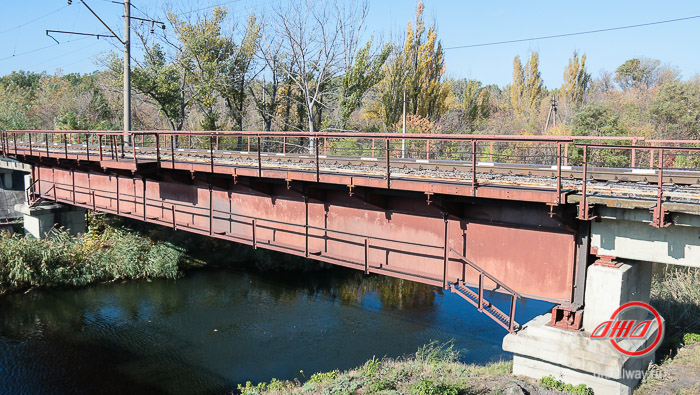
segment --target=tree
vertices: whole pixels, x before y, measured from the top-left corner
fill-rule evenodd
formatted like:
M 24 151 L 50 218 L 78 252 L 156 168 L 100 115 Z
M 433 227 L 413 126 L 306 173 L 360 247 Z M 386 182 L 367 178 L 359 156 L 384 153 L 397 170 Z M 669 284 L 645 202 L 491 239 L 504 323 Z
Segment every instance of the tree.
M 523 68 L 519 56 L 515 56 L 513 64 L 513 82 L 510 88 L 510 95 L 511 107 L 516 114 L 530 117 L 539 107 L 543 94 L 543 83 L 539 69 L 539 54 L 534 51 L 530 53 L 530 58 Z
M 303 0 L 291 2 L 287 8 L 277 10 L 277 35 L 282 44 L 282 48 L 286 55 L 286 61 L 281 64 L 282 70 L 300 92 L 309 132 L 315 132 L 320 127 L 323 111 L 327 106 L 334 89 L 334 80 L 346 72 L 353 63 L 352 57 L 357 53 L 357 39 L 367 13 L 367 3 L 363 3 L 358 6 L 344 4 L 338 1 L 328 2 L 316 2 L 312 0 Z M 309 150 L 314 151 L 313 140 L 309 140 Z
M 282 66 L 284 55 L 282 51 L 281 42 L 272 34 L 266 24 L 261 24 L 260 37 L 256 44 L 257 48 L 256 54 L 262 64 L 262 68 L 258 71 L 258 75 L 263 73 L 263 80 L 253 84 L 248 85 L 249 93 L 253 100 L 257 111 L 263 120 L 264 128 L 265 131 L 270 131 L 278 109 L 283 100 L 284 78 L 284 73 Z M 288 105 L 286 115 L 288 121 L 291 104 L 287 101 Z M 271 79 L 269 81 L 265 80 L 267 76 Z
M 442 79 L 445 71 L 444 61 L 444 53 L 441 43 L 437 38 L 437 31 L 434 25 L 426 31 L 425 24 L 423 18 L 424 7 L 423 3 L 419 2 L 416 10 L 415 27 L 412 21 L 408 23 L 403 49 L 394 44 L 389 58 L 384 68 L 384 79 L 377 85 L 378 100 L 372 107 L 370 111 L 383 121 L 384 127 L 388 128 L 397 123 L 401 117 L 403 109 L 403 95 L 406 94 L 406 101 L 407 113 L 436 121 L 444 114 L 448 107 L 447 102 L 450 91 L 450 85 Z
M 520 57 L 516 55 L 513 62 L 513 70 L 512 83 L 509 90 L 510 101 L 511 107 L 516 115 L 522 115 L 524 111 L 524 98 L 526 90 L 525 83 L 525 76 Z
M 186 112 L 192 102 L 192 96 L 187 94 L 186 90 L 187 86 L 186 74 L 184 69 L 174 62 L 166 61 L 166 54 L 158 44 L 150 46 L 142 39 L 145 51 L 144 59 L 142 63 L 133 68 L 131 75 L 131 80 L 133 89 L 145 95 L 155 102 L 164 116 L 171 130 L 182 130 L 186 116 Z M 114 74 L 119 75 L 122 68 L 120 59 L 113 53 L 110 68 Z
M 651 115 L 658 128 L 663 132 L 662 137 L 676 139 L 695 139 L 700 137 L 700 85 L 672 80 L 662 85 L 658 93 L 655 97 L 649 109 Z
M 424 4 L 419 1 L 416 11 L 415 28 L 409 21 L 404 48 L 405 63 L 408 67 L 408 75 L 406 87 L 407 101 L 407 107 L 409 113 L 434 120 L 438 120 L 447 108 L 446 101 L 449 91 L 449 85 L 441 80 L 445 71 L 444 54 L 441 43 L 437 38 L 437 32 L 434 24 L 426 32 L 423 18 Z
M 631 88 L 642 89 L 647 89 L 652 87 L 658 81 L 660 69 L 660 60 L 641 58 L 634 58 L 628 60 L 616 69 L 616 74 L 614 79 L 624 91 Z
M 221 74 L 222 65 L 226 62 L 233 52 L 232 43 L 221 35 L 221 25 L 227 13 L 224 9 L 216 7 L 212 12 L 211 18 L 205 18 L 195 23 L 178 20 L 176 14 L 170 14 L 169 18 L 176 31 L 178 39 L 182 45 L 182 51 L 178 59 L 179 63 L 186 71 L 186 76 L 193 89 L 193 100 L 198 106 L 204 117 L 201 123 L 202 128 L 206 130 L 216 130 L 219 116 L 215 108 L 217 87 Z
M 384 78 L 384 71 L 383 66 L 389 56 L 391 49 L 391 45 L 385 45 L 379 54 L 373 56 L 370 51 L 372 46 L 372 40 L 369 40 L 364 47 L 360 49 L 355 57 L 355 62 L 342 78 L 342 82 L 339 101 L 339 122 L 341 127 L 345 128 L 352 113 L 362 105 L 362 100 L 366 92 Z
M 588 91 L 591 77 L 586 68 L 586 55 L 584 54 L 579 58 L 577 51 L 574 51 L 572 58 L 569 61 L 564 73 L 564 81 L 561 90 L 567 102 L 576 107 L 582 105 L 585 93 Z
M 582 107 L 577 114 L 573 117 L 571 125 L 572 129 L 572 134 L 576 136 L 625 136 L 626 132 L 620 121 L 619 116 L 611 109 L 598 104 L 590 104 Z M 599 166 L 608 166 L 621 167 L 629 165 L 629 152 L 625 150 L 589 150 L 588 156 L 588 160 L 592 163 Z M 582 157 L 582 149 L 576 147 L 572 154 L 572 160 L 576 163 L 581 163 Z
M 255 15 L 249 16 L 240 44 L 236 43 L 232 37 L 228 38 L 231 45 L 232 51 L 230 55 L 221 65 L 218 81 L 215 85 L 217 91 L 223 99 L 230 116 L 233 120 L 238 130 L 243 130 L 243 120 L 245 113 L 246 92 L 248 88 L 250 69 L 259 44 L 261 27 L 257 22 Z
M 489 117 L 491 112 L 490 99 L 490 93 L 488 89 L 484 87 L 482 87 L 480 82 L 475 80 L 469 80 L 465 83 L 462 95 L 463 95 L 463 102 L 462 106 L 465 113 L 469 128 L 474 130 L 475 126 Z

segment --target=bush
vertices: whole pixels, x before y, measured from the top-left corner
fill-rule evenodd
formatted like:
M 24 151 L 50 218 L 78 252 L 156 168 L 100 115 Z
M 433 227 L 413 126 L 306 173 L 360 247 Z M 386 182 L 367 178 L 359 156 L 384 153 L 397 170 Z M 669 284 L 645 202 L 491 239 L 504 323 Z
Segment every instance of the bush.
M 570 384 L 566 384 L 554 378 L 554 377 L 550 375 L 544 377 L 540 379 L 540 382 L 544 388 L 557 390 L 579 395 L 595 395 L 592 389 L 583 384 L 578 385 L 574 386 Z
M 454 385 L 441 382 L 436 382 L 430 379 L 422 379 L 419 383 L 411 387 L 411 393 L 419 395 L 458 395 L 460 388 Z
M 183 252 L 167 242 L 154 242 L 125 229 L 108 227 L 91 227 L 87 233 L 79 237 L 73 237 L 63 230 L 52 230 L 45 239 L 36 239 L 31 236 L 0 234 L 0 293 L 16 291 L 39 286 L 83 286 L 94 282 L 124 279 L 177 278 L 180 274 L 178 265 Z

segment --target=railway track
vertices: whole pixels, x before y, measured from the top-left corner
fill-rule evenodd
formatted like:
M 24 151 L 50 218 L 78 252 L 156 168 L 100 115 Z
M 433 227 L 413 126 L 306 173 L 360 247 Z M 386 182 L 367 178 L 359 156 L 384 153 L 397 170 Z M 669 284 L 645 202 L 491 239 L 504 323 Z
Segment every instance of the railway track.
M 103 145 L 102 150 L 102 160 L 134 162 L 134 154 L 138 163 L 155 162 L 158 158 L 165 165 L 214 162 L 217 167 L 275 169 L 302 172 L 315 172 L 317 168 L 322 172 L 380 177 L 386 177 L 387 157 L 379 157 L 238 151 L 189 148 L 136 147 L 122 151 Z M 557 176 L 561 171 L 561 187 L 572 193 L 580 193 L 584 170 L 582 166 L 560 166 L 549 164 L 478 161 L 475 166 L 469 161 L 431 159 L 391 158 L 390 160 L 390 178 L 395 179 L 408 178 L 438 183 L 469 182 L 473 180 L 472 168 L 475 168 L 479 185 L 489 184 L 521 187 L 548 188 L 555 187 Z M 588 166 L 586 170 L 587 186 L 589 193 L 644 199 L 654 198 L 658 192 L 659 170 L 646 168 L 624 168 Z M 17 142 L 16 147 L 9 147 L 8 154 L 16 152 L 18 157 L 34 154 L 66 159 L 98 161 L 99 145 L 49 143 L 48 150 L 45 144 L 32 144 L 31 149 L 27 142 Z M 700 170 L 663 169 L 662 180 L 664 195 L 670 199 L 700 204 Z

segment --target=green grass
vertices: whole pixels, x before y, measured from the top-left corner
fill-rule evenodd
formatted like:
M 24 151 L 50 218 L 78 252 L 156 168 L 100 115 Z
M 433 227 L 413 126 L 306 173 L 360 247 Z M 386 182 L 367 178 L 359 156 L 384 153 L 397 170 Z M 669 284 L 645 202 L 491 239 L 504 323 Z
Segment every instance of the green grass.
M 385 358 L 381 359 L 373 358 L 357 368 L 342 372 L 337 370 L 315 373 L 304 384 L 297 380 L 282 382 L 274 379 L 275 386 L 270 383 L 246 384 L 237 388 L 246 395 L 277 394 L 397 394 L 432 395 L 437 394 L 452 395 L 478 393 L 491 393 L 508 392 L 516 379 L 511 376 L 512 362 L 499 362 L 483 365 L 472 365 L 459 362 L 458 352 L 454 350 L 452 342 L 444 343 L 433 342 L 422 347 L 413 355 L 396 359 Z
M 39 287 L 80 286 L 98 282 L 128 279 L 177 278 L 180 273 L 178 265 L 183 254 L 181 250 L 166 242 L 155 242 L 125 228 L 117 228 L 107 225 L 100 224 L 90 227 L 87 233 L 79 237 L 74 237 L 62 230 L 52 230 L 44 240 L 18 234 L 10 235 L 6 232 L 0 234 L 0 294 Z

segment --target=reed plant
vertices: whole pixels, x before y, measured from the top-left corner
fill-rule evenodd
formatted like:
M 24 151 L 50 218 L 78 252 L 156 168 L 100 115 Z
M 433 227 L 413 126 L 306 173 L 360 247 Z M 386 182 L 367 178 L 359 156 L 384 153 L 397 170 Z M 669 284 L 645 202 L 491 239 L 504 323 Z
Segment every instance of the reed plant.
M 53 229 L 44 240 L 18 234 L 11 235 L 7 232 L 0 233 L 0 294 L 43 286 L 51 287 L 62 286 L 83 286 L 91 283 L 127 279 L 175 278 L 179 276 L 179 263 L 183 254 L 182 250 L 167 242 L 160 241 L 156 242 L 127 229 L 100 225 L 91 227 L 84 235 L 75 238 L 62 229 Z

